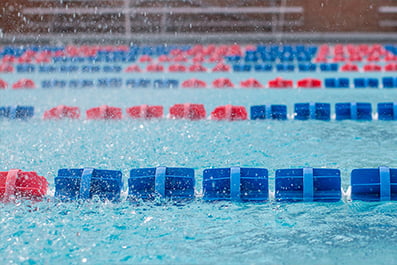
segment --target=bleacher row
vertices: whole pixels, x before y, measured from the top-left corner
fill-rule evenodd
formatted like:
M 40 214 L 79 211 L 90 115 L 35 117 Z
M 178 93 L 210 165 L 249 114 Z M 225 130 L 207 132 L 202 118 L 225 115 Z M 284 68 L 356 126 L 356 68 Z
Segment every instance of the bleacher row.
M 331 114 L 331 103 L 298 103 L 294 104 L 294 112 L 288 115 L 287 105 L 278 104 L 268 105 L 255 105 L 250 107 L 250 120 L 285 120 L 289 119 L 302 120 L 315 120 L 330 121 L 333 117 L 336 120 L 348 120 L 369 121 L 374 119 L 383 120 L 397 120 L 397 103 L 393 102 L 377 103 L 377 113 L 372 113 L 372 104 L 363 102 L 350 102 L 346 103 L 336 103 L 335 108 L 334 115 Z M 171 119 L 202 120 L 207 118 L 207 113 L 203 104 L 196 104 L 187 103 L 183 104 L 176 104 L 170 107 L 167 117 Z M 244 106 L 224 105 L 217 107 L 213 110 L 208 118 L 212 120 L 224 120 L 229 121 L 248 120 L 248 112 Z M 159 105 L 141 105 L 126 108 L 126 117 L 133 119 L 159 119 L 164 118 L 164 107 Z M 123 111 L 121 108 L 104 105 L 103 106 L 91 108 L 86 111 L 86 118 L 92 120 L 119 120 L 123 118 Z M 44 112 L 43 119 L 47 120 L 52 119 L 79 119 L 81 115 L 79 107 L 60 105 Z M 25 120 L 34 117 L 34 106 L 6 106 L 0 108 L 0 118 Z
M 207 67 L 199 63 L 189 64 L 179 63 L 166 65 L 159 63 L 143 65 L 133 64 L 128 66 L 108 64 L 100 65 L 90 64 L 92 65 L 62 64 L 58 65 L 54 64 L 45 65 L 25 64 L 17 64 L 15 67 L 10 64 L 0 64 L 0 72 L 7 73 L 15 72 L 20 73 L 35 73 L 35 72 L 48 74 L 59 73 L 119 73 L 123 71 L 127 73 L 138 72 L 170 72 L 174 73 L 179 72 L 264 72 L 314 72 L 318 71 L 323 72 L 336 72 L 340 71 L 345 72 L 379 72 L 384 71 L 389 72 L 393 72 L 397 71 L 397 63 L 393 62 L 384 65 L 372 63 L 361 66 L 350 63 L 343 64 L 335 63 L 301 63 L 297 64 L 287 63 L 277 63 L 273 64 L 267 63 L 257 64 L 259 63 L 252 64 L 234 63 L 230 64 L 226 63 L 219 63 L 213 66 Z
M 130 175 L 128 179 L 128 192 L 127 201 L 137 202 L 164 199 L 179 201 L 193 200 L 197 195 L 206 201 L 225 201 L 262 202 L 270 200 L 289 202 L 314 202 L 335 202 L 345 199 L 368 201 L 386 201 L 397 200 L 397 169 L 387 167 L 355 169 L 351 171 L 349 191 L 345 192 L 341 186 L 341 174 L 339 169 L 315 168 L 307 167 L 303 168 L 279 169 L 275 171 L 274 192 L 269 191 L 269 176 L 267 168 L 251 168 L 237 167 L 204 169 L 202 173 L 202 195 L 195 191 L 195 173 L 193 168 L 169 167 L 160 166 L 153 168 L 139 168 L 130 170 Z M 96 198 L 103 201 L 119 202 L 121 198 L 121 192 L 123 188 L 122 172 L 118 170 L 108 170 L 89 168 L 61 168 L 54 179 L 55 185 L 54 199 L 58 201 L 65 201 L 88 200 Z M 0 172 L 0 202 L 11 202 L 20 199 L 42 200 L 47 194 L 49 185 L 47 179 L 34 172 L 27 172 L 17 169 L 13 169 L 6 172 Z
M 152 80 L 147 78 L 129 79 L 125 79 L 117 77 L 111 78 L 85 79 L 53 79 L 41 81 L 41 87 L 47 89 L 80 88 L 120 88 L 124 87 L 131 88 L 159 88 L 163 89 L 184 88 L 271 88 L 277 88 L 281 89 L 288 88 L 379 88 L 390 89 L 397 88 L 397 77 L 387 76 L 380 79 L 376 78 L 346 78 L 342 77 L 338 78 L 325 78 L 323 83 L 320 79 L 306 78 L 299 80 L 294 84 L 293 80 L 285 79 L 278 77 L 275 79 L 269 80 L 265 86 L 255 78 L 250 78 L 242 81 L 238 84 L 234 84 L 229 78 L 220 78 L 216 79 L 209 85 L 204 81 L 196 78 L 188 79 L 180 83 L 177 79 L 156 79 Z M 15 90 L 20 89 L 33 89 L 37 87 L 36 83 L 31 79 L 23 78 L 14 83 L 11 88 Z M 0 89 L 7 89 L 9 85 L 6 81 L 0 79 Z

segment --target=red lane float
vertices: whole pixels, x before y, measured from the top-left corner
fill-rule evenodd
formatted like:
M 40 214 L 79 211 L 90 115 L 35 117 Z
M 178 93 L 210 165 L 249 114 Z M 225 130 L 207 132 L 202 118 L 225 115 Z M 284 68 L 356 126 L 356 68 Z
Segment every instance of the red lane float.
M 60 105 L 44 112 L 43 117 L 43 119 L 61 119 L 65 118 L 74 119 L 79 119 L 80 117 L 80 109 L 77 107 L 66 106 L 64 105 Z
M 194 64 L 190 66 L 189 66 L 188 70 L 191 72 L 205 72 L 208 70 L 202 65 L 197 63 L 195 64 Z
M 341 67 L 341 71 L 345 71 L 343 72 L 350 71 L 359 71 L 359 69 L 357 65 L 348 63 L 349 64 L 346 64 Z
M 125 72 L 141 72 L 141 70 L 139 66 L 137 65 L 132 65 L 128 66 L 125 70 Z
M 382 69 L 383 68 L 379 65 L 373 64 L 366 64 L 368 65 L 364 65 L 363 69 L 365 72 L 372 71 L 381 71 Z
M 8 87 L 8 83 L 5 81 L 1 79 L 0 80 L 0 89 L 6 89 Z
M 247 120 L 248 117 L 246 109 L 244 106 L 243 106 L 224 105 L 226 106 L 219 106 L 214 109 L 211 113 L 211 119 L 214 120 L 226 120 L 230 121 L 243 120 Z
M 212 55 L 208 60 L 208 62 L 215 63 L 219 63 L 223 61 L 223 57 L 221 56 L 216 55 Z
M 321 80 L 312 78 L 304 78 L 306 79 L 299 80 L 297 83 L 297 87 L 300 88 L 320 88 L 322 87 L 322 83 Z
M 25 172 L 18 169 L 13 169 L 7 172 L 0 172 L 0 197 L 2 201 L 6 202 L 10 202 L 17 198 L 25 198 L 35 200 L 39 200 L 46 195 L 48 187 L 48 182 L 43 176 L 39 176 L 36 172 Z
M 226 72 L 230 71 L 230 66 L 226 64 L 220 63 L 219 63 L 211 70 L 214 72 Z
M 161 55 L 158 57 L 158 61 L 161 62 L 170 62 L 171 60 L 171 58 L 166 55 Z
M 228 78 L 219 78 L 215 80 L 214 80 L 212 84 L 214 86 L 212 87 L 219 88 L 233 88 L 234 86 L 230 79 Z
M 10 64 L 6 63 L 2 64 L 0 64 L 0 72 L 12 72 L 14 71 L 14 67 Z
M 122 109 L 117 107 L 113 107 L 105 105 L 102 105 L 102 106 L 89 109 L 86 112 L 87 119 L 102 120 L 100 119 L 108 120 L 112 119 L 114 120 L 118 120 L 122 119 Z
M 262 88 L 264 87 L 259 81 L 254 78 L 250 78 L 248 79 L 240 82 L 240 86 L 244 88 Z
M 186 70 L 186 66 L 181 64 L 173 64 L 169 66 L 168 69 L 169 72 L 185 72 Z
M 293 88 L 293 81 L 291 80 L 284 79 L 280 77 L 277 77 L 277 78 L 268 82 L 268 87 L 271 88 Z
M 139 59 L 139 62 L 143 63 L 147 63 L 152 62 L 152 58 L 150 56 L 146 55 L 142 55 Z
M 179 54 L 177 55 L 171 59 L 173 62 L 187 62 L 188 60 L 188 59 L 185 55 L 181 54 Z
M 163 116 L 163 106 L 151 106 L 147 105 L 143 104 L 145 105 L 135 106 L 126 109 L 127 116 L 131 118 L 138 119 L 143 119 L 162 118 Z
M 13 84 L 12 88 L 15 89 L 33 89 L 35 88 L 35 84 L 33 80 L 29 79 L 23 78 Z
M 205 119 L 206 117 L 206 111 L 203 104 L 194 104 L 187 103 L 183 104 L 176 104 L 170 107 L 169 111 L 170 115 L 170 118 L 175 119 L 181 119 L 198 120 Z
M 204 56 L 200 55 L 195 55 L 192 59 L 193 62 L 196 63 L 200 63 L 205 61 L 205 60 Z
M 397 71 L 397 63 L 391 63 L 386 65 L 385 66 L 385 71 Z
M 157 64 L 151 64 L 146 67 L 146 71 L 151 72 L 163 72 L 164 70 L 164 66 Z
M 393 61 L 397 61 L 397 56 L 391 53 L 390 53 L 386 55 L 385 60 L 386 61 L 388 62 Z
M 13 63 L 17 61 L 17 58 L 15 56 L 11 55 L 6 55 L 2 58 L 2 62 L 5 63 Z
M 206 82 L 203 81 L 198 79 L 192 78 L 193 79 L 189 79 L 182 82 L 181 86 L 184 88 L 205 88 L 207 86 Z

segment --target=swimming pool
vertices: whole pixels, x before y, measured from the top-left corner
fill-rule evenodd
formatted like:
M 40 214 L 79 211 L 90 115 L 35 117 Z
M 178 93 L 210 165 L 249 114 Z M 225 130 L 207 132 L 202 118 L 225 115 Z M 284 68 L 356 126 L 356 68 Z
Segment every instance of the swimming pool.
M 36 116 L 29 121 L 1 120 L 0 157 L 3 170 L 18 168 L 40 172 L 49 180 L 52 194 L 54 179 L 60 167 L 92 167 L 121 170 L 125 181 L 130 169 L 163 165 L 189 167 L 195 169 L 197 193 L 201 192 L 202 170 L 206 168 L 238 166 L 269 168 L 270 188 L 274 189 L 274 171 L 279 168 L 310 167 L 340 168 L 342 175 L 342 188 L 348 189 L 350 170 L 356 168 L 386 166 L 397 167 L 394 146 L 397 135 L 397 123 L 381 121 L 362 122 L 352 121 L 254 121 L 228 122 L 172 120 L 144 120 L 98 121 L 76 120 L 42 121 L 41 116 L 44 111 L 58 104 L 79 106 L 83 110 L 104 104 L 122 107 L 144 104 L 163 105 L 166 109 L 176 103 L 203 103 L 208 111 L 219 105 L 230 104 L 248 106 L 267 103 L 286 104 L 291 111 L 295 102 L 342 102 L 361 101 L 373 103 L 397 101 L 395 90 L 377 89 L 314 90 L 224 89 L 183 90 L 129 89 L 124 87 L 119 89 L 4 90 L 0 92 L 0 105 L 35 105 Z M 219 263 L 238 264 L 242 263 L 263 264 L 345 264 L 366 263 L 388 264 L 396 262 L 395 245 L 397 241 L 396 204 L 392 202 L 381 203 L 351 202 L 327 203 L 279 203 L 272 201 L 260 204 L 219 202 L 206 204 L 199 198 L 189 203 L 147 203 L 132 205 L 125 201 L 115 204 L 96 201 L 76 203 L 39 202 L 33 205 L 26 201 L 1 205 L 1 237 L 0 250 L 10 264 L 43 264 L 56 262 L 60 264 L 133 264 L 138 263 L 159 264 L 208 264 Z M 236 82 L 249 76 L 228 74 Z M 274 73 L 253 76 L 259 78 L 274 78 Z M 13 74 L 5 77 L 16 80 L 23 75 Z M 186 74 L 176 74 L 172 77 L 191 77 Z M 288 73 L 295 80 L 300 77 L 295 73 Z M 31 77 L 45 78 L 37 73 Z M 204 76 L 210 80 L 215 76 Z

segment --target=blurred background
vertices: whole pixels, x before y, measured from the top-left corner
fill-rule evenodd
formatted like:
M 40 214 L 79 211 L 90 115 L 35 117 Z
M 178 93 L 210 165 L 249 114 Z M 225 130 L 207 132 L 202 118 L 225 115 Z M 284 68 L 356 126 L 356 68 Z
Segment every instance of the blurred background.
M 111 1 L 104 0 L 1 0 L 0 5 L 0 43 L 29 43 L 36 42 L 56 44 L 63 43 L 101 42 L 106 43 L 163 43 L 179 43 L 231 42 L 303 42 L 361 42 L 365 41 L 388 42 L 397 41 L 397 1 L 393 0 L 253 0 L 249 1 L 231 0 L 118 0 Z

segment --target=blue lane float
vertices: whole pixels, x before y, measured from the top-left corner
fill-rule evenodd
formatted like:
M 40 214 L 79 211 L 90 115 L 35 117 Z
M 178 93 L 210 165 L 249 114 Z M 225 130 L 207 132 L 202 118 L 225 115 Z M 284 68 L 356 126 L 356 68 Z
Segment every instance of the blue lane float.
M 313 72 L 317 70 L 317 65 L 312 63 L 302 63 L 298 64 L 298 70 L 301 72 Z
M 157 198 L 155 197 L 167 198 L 175 200 L 179 200 L 194 199 L 194 185 L 195 187 L 194 169 L 190 168 L 162 167 L 157 167 L 155 168 L 144 168 L 132 169 L 130 172 L 130 176 L 128 180 L 128 187 L 129 189 L 128 196 L 131 201 L 143 199 L 144 200 Z
M 395 102 L 389 102 L 387 103 L 379 103 L 377 104 L 378 120 L 397 120 L 397 103 Z
M 16 66 L 16 71 L 19 73 L 30 73 L 35 72 L 36 68 L 35 65 L 31 64 L 20 64 Z
M 4 107 L 0 107 L 0 118 L 7 118 L 13 120 L 18 119 L 22 120 L 26 120 L 32 118 L 34 114 L 34 107 L 32 106 L 8 106 Z
M 122 172 L 117 170 L 106 170 L 90 168 L 84 168 L 82 169 L 59 169 L 57 178 L 55 176 L 55 198 L 56 198 L 62 201 L 67 201 L 79 199 L 84 200 L 91 199 L 95 196 L 99 197 L 101 200 L 118 201 L 120 200 L 120 194 L 123 186 L 122 179 Z
M 382 81 L 383 88 L 389 89 L 393 88 L 397 88 L 397 77 L 384 77 L 383 76 Z
M 254 66 L 254 70 L 257 72 L 269 72 L 273 70 L 273 65 L 271 64 L 255 64 Z
M 252 65 L 248 64 L 234 64 L 232 68 L 234 72 L 250 72 L 252 67 Z
M 372 108 L 371 103 L 358 103 L 352 102 L 354 103 L 337 103 L 335 104 L 335 108 L 336 120 L 364 120 L 368 121 L 372 120 Z
M 159 89 L 168 88 L 176 88 L 180 85 L 179 84 L 178 80 L 170 79 L 158 79 L 153 81 L 153 88 L 161 88 Z
M 376 78 L 357 78 L 353 79 L 354 88 L 379 88 L 379 80 Z
M 251 106 L 250 110 L 251 120 L 258 120 L 256 119 L 262 120 L 266 119 L 279 120 L 287 120 L 287 106 L 285 105 L 258 105 L 254 106 Z
M 397 169 L 386 167 L 380 167 L 378 168 L 358 169 L 354 169 L 351 173 L 351 200 L 376 201 L 384 201 L 397 200 Z
M 151 84 L 151 80 L 149 79 L 130 79 L 126 80 L 126 86 L 129 88 L 149 88 Z
M 350 86 L 350 82 L 348 78 L 328 78 L 324 79 L 324 86 L 327 88 L 349 88 Z
M 339 68 L 338 64 L 336 63 L 323 63 L 325 64 L 320 64 L 320 66 L 319 67 L 321 71 L 326 72 L 337 72 Z
M 277 64 L 276 66 L 276 70 L 282 72 L 293 72 L 295 69 L 295 65 L 291 64 Z
M 341 178 L 339 169 L 309 168 L 301 168 L 299 169 L 282 169 L 276 170 L 275 181 L 275 199 L 278 201 L 304 201 L 308 202 L 313 201 L 329 201 L 329 202 L 341 200 L 342 193 L 341 188 Z
M 233 167 L 229 168 L 204 169 L 203 174 L 203 199 L 207 201 L 223 200 L 240 201 L 264 201 L 268 200 L 269 193 L 268 188 L 268 170 L 263 168 L 248 168 Z
M 295 112 L 293 117 L 297 120 L 306 120 L 313 119 L 318 120 L 329 121 L 331 117 L 331 107 L 329 103 L 296 103 L 294 106 Z

